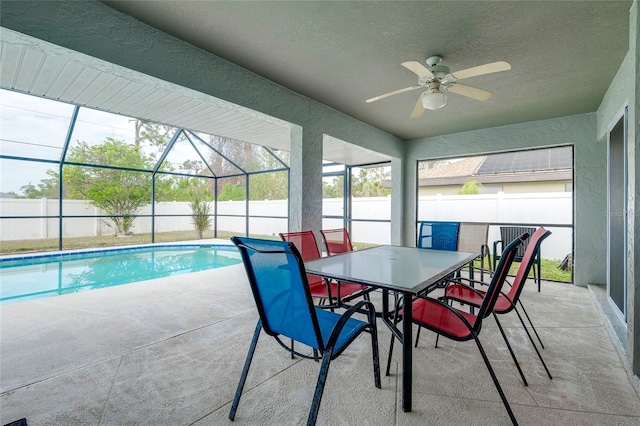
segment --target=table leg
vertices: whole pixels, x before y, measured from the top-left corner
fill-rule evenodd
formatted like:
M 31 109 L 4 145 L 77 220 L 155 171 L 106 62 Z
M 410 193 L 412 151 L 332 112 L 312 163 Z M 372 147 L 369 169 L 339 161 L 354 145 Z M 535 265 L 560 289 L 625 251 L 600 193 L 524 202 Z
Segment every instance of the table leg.
M 403 331 L 402 353 L 402 404 L 404 412 L 412 412 L 412 350 L 413 346 L 412 341 L 412 295 L 405 292 L 403 299 L 403 324 L 402 329 Z

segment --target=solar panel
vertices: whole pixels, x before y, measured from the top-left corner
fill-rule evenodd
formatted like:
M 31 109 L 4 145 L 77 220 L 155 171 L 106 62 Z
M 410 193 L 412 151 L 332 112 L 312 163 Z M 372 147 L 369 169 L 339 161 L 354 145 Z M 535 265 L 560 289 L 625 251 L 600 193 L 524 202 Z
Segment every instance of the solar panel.
M 568 169 L 572 168 L 572 147 L 560 147 L 562 148 L 543 149 L 488 155 L 476 174 L 491 174 L 541 171 L 549 170 Z

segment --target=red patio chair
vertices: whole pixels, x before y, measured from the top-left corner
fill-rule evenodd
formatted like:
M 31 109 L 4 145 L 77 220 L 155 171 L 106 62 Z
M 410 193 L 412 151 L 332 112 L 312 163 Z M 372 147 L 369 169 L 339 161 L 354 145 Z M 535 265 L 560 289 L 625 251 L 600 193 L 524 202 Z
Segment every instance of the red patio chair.
M 312 297 L 318 298 L 322 304 L 327 299 L 330 305 L 335 302 L 339 306 L 348 301 L 358 296 L 360 292 L 368 288 L 365 286 L 354 284 L 329 282 L 323 278 L 313 275 L 308 274 L 307 277 Z M 283 241 L 292 242 L 301 254 L 304 261 L 319 259 L 321 257 L 316 238 L 312 231 L 302 231 L 300 232 L 279 233 L 280 236 Z
M 517 422 L 488 358 L 481 344 L 478 336 L 480 332 L 483 319 L 490 315 L 493 310 L 512 263 L 515 257 L 517 249 L 528 235 L 523 233 L 523 236 L 512 241 L 505 249 L 496 270 L 482 303 L 479 308 L 477 315 L 459 310 L 440 300 L 421 295 L 412 302 L 413 316 L 413 323 L 455 341 L 463 341 L 474 340 L 479 350 L 496 388 L 512 422 L 515 426 Z M 386 375 L 389 375 L 395 337 L 392 332 Z M 399 321 L 403 310 L 397 310 L 395 321 Z
M 327 252 L 329 256 L 353 251 L 353 246 L 348 232 L 346 228 L 338 228 L 336 229 L 320 230 Z M 341 288 L 347 286 L 355 291 L 360 292 L 365 300 L 370 300 L 368 293 L 372 290 L 366 286 L 362 285 L 340 283 Z M 359 289 L 355 290 L 357 286 Z
M 329 256 L 333 255 L 353 251 L 353 247 L 351 241 L 348 231 L 344 228 L 320 230 L 322 236 Z
M 538 257 L 541 243 L 552 233 L 541 226 L 530 237 L 519 268 L 509 291 L 500 294 L 493 311 L 494 317 L 504 339 L 511 351 L 509 343 L 496 314 L 504 314 L 515 311 L 549 378 L 553 379 L 517 307 L 518 302 L 543 349 L 544 346 L 521 301 L 520 296 L 530 270 Z M 452 281 L 445 290 L 445 299 L 455 301 L 477 307 L 481 305 L 485 296 L 485 291 L 474 288 L 461 282 L 466 281 L 472 284 L 487 284 L 483 282 L 466 278 L 460 278 L 461 281 L 456 282 Z M 526 386 L 528 384 L 522 374 L 523 381 Z M 520 368 L 516 360 L 516 365 Z

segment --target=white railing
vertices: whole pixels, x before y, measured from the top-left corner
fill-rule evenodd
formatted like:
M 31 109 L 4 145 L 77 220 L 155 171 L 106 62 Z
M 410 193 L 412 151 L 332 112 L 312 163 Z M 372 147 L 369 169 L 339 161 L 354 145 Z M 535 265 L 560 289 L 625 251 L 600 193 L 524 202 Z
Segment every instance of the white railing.
M 461 196 L 420 196 L 418 205 L 419 219 L 424 220 L 526 224 L 544 224 L 554 233 L 545 242 L 544 257 L 561 259 L 572 250 L 572 193 L 537 193 L 507 194 L 499 193 Z M 1 199 L 0 206 L 0 216 L 29 217 L 22 219 L 3 219 L 0 224 L 2 241 L 28 239 L 58 238 L 59 224 L 57 217 L 59 210 L 59 200 Z M 366 243 L 390 244 L 390 224 L 382 222 L 369 222 L 365 220 L 390 220 L 391 197 L 372 197 L 368 198 L 354 198 L 352 204 L 353 215 L 352 236 L 354 241 Z M 63 216 L 94 216 L 85 218 L 63 218 L 63 237 L 78 237 L 113 234 L 114 230 L 108 226 L 109 219 L 96 217 L 105 214 L 85 201 L 74 200 L 63 200 Z M 259 218 L 250 218 L 250 233 L 256 235 L 273 235 L 287 230 L 288 200 L 250 201 L 249 206 L 249 216 L 275 216 L 283 219 Z M 156 232 L 182 231 L 194 229 L 190 215 L 191 210 L 187 202 L 156 203 Z M 246 201 L 227 201 L 218 203 L 218 230 L 231 232 L 244 233 L 246 222 L 244 216 L 246 212 Z M 324 199 L 323 204 L 323 215 L 343 216 L 343 199 Z M 150 233 L 152 224 L 151 217 L 137 217 L 132 228 L 133 233 Z M 488 243 L 499 239 L 499 226 L 491 226 Z M 323 219 L 324 228 L 342 226 L 340 220 Z M 140 216 L 151 215 L 151 205 L 140 210 Z

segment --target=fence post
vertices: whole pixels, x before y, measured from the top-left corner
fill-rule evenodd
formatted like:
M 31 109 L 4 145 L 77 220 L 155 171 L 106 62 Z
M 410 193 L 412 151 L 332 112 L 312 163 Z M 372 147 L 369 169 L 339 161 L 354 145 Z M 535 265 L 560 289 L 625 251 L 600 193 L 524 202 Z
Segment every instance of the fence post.
M 498 191 L 496 201 L 496 217 L 498 218 L 498 222 L 505 222 L 505 218 L 504 201 L 504 192 L 502 191 Z
M 48 202 L 47 198 L 40 198 L 40 209 L 41 219 L 40 234 L 42 239 L 48 238 L 48 218 L 45 217 L 48 216 Z

